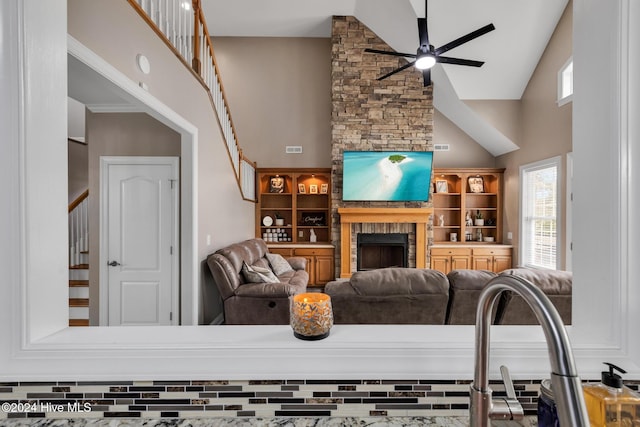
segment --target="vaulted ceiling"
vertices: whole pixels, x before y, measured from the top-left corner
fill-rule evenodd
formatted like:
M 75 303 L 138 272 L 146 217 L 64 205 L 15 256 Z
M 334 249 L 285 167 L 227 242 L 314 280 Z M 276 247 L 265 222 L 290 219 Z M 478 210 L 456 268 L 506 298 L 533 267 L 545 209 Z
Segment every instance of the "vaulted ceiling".
M 429 0 L 428 25 L 431 44 L 437 47 L 490 23 L 495 24 L 496 30 L 448 52 L 449 56 L 485 61 L 483 68 L 446 65 L 442 67 L 459 99 L 520 99 L 537 64 L 569 0 Z M 359 19 L 397 51 L 414 53 L 418 45 L 416 18 L 425 16 L 425 0 L 235 0 L 231 1 L 201 0 L 212 36 L 283 37 L 330 37 L 331 15 L 352 15 Z

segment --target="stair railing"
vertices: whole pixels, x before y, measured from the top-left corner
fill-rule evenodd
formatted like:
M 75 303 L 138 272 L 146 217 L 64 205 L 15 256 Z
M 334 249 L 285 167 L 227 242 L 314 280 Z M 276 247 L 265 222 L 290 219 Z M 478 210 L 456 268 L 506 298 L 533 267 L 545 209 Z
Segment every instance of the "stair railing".
M 130 4 L 165 43 L 192 72 L 208 92 L 210 100 L 223 135 L 236 178 L 242 194 L 245 200 L 256 201 L 255 188 L 255 164 L 243 156 L 238 143 L 237 135 L 230 112 L 227 100 L 212 46 L 211 39 L 201 7 L 200 0 L 126 0 Z
M 68 206 L 69 224 L 69 266 L 72 267 L 82 264 L 83 260 L 82 254 L 88 252 L 88 198 L 89 190 L 86 190 Z

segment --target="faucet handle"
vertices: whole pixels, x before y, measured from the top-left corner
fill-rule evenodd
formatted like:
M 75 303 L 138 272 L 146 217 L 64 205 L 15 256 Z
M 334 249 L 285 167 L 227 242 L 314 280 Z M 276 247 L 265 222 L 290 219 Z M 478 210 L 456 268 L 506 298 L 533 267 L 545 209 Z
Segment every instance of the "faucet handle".
M 506 399 L 494 399 L 492 402 L 492 409 L 489 416 L 493 419 L 519 420 L 524 418 L 524 411 L 520 403 L 517 399 L 514 387 L 507 367 L 503 365 L 500 368 L 502 379 L 505 387 Z
M 511 380 L 508 368 L 503 364 L 500 369 L 502 380 L 504 384 L 506 393 L 508 399 L 513 400 L 517 400 L 515 391 L 512 380 Z

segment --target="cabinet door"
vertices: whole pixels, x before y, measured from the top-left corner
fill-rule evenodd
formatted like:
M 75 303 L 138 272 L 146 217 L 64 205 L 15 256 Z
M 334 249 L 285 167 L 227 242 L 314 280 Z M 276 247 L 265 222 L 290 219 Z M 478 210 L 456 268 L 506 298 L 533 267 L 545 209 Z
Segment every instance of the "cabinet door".
M 332 256 L 316 256 L 315 273 L 315 285 L 323 285 L 330 281 L 332 281 L 334 276 L 334 260 Z
M 431 269 L 440 271 L 445 274 L 448 274 L 450 270 L 449 268 L 450 262 L 450 256 L 435 255 L 437 256 L 431 255 Z
M 511 256 L 505 255 L 496 255 L 495 257 L 494 255 L 493 266 L 493 271 L 497 273 L 501 272 L 507 269 L 511 268 L 512 263 L 512 259 Z
M 473 255 L 473 270 L 486 270 L 493 271 L 493 257 L 489 255 Z
M 308 285 L 312 285 L 315 284 L 315 256 L 297 255 L 295 256 L 301 256 L 305 258 L 307 262 L 306 261 L 306 266 L 305 270 L 309 275 L 309 281 Z
M 451 257 L 451 270 L 460 269 L 469 269 L 471 264 L 469 256 L 465 256 L 455 255 Z

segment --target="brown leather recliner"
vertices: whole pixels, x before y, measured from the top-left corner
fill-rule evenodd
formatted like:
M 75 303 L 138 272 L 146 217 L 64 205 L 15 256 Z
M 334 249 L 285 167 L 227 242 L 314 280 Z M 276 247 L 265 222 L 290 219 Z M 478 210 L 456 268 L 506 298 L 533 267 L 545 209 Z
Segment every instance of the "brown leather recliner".
M 243 262 L 250 266 L 269 267 L 269 263 L 266 257 L 268 250 L 265 242 L 261 239 L 251 239 L 228 246 L 208 256 L 207 263 L 223 301 L 225 324 L 288 324 L 290 315 L 289 296 L 305 293 L 309 278 L 308 274 L 305 270 L 306 264 L 306 258 L 300 257 L 291 257 L 286 259 L 294 270 L 277 276 L 280 283 L 247 283 L 242 273 Z

